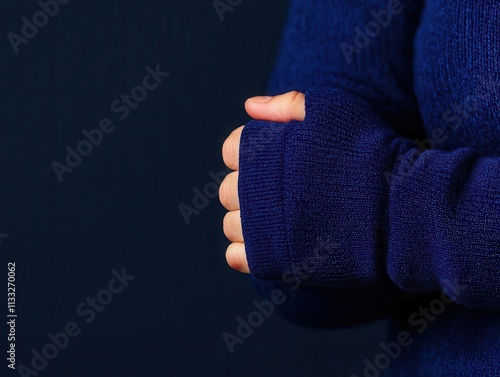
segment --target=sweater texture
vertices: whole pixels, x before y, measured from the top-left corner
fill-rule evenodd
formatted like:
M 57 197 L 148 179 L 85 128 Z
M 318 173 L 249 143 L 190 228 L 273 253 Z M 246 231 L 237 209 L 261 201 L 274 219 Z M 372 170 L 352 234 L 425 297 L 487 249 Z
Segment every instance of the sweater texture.
M 293 90 L 306 92 L 306 118 L 301 122 L 277 123 L 253 120 L 244 129 L 241 140 L 239 190 L 243 231 L 249 265 L 259 291 L 266 297 L 276 286 L 287 286 L 291 296 L 280 309 L 285 317 L 305 325 L 342 327 L 388 315 L 392 316 L 395 336 L 405 329 L 414 333 L 411 344 L 379 370 L 394 376 L 500 376 L 500 13 L 500 2 L 491 0 L 476 2 L 469 0 L 386 1 L 298 0 L 292 2 L 289 18 L 269 90 L 271 95 Z M 438 315 L 424 327 L 413 314 L 423 307 Z M 360 368 L 354 376 L 376 375 Z

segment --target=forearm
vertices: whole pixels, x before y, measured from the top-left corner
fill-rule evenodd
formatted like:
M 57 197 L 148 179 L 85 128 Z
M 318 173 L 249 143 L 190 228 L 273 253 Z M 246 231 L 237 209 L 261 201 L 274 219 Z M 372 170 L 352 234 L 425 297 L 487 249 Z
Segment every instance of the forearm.
M 463 305 L 495 307 L 500 306 L 500 279 L 497 273 L 500 268 L 500 159 L 479 156 L 477 152 L 466 148 L 451 152 L 428 151 L 421 153 L 413 142 L 400 136 L 380 119 L 369 104 L 341 90 L 311 90 L 306 96 L 306 118 L 304 122 L 278 123 L 259 122 L 247 125 L 242 135 L 239 186 L 243 230 L 250 269 L 258 278 L 279 279 L 284 272 L 297 270 L 297 266 L 313 263 L 316 267 L 308 271 L 306 284 L 340 287 L 373 287 L 389 278 L 402 289 L 413 292 L 443 290 Z M 403 176 L 400 171 L 401 155 L 416 155 L 413 168 Z M 387 172 L 395 173 L 390 186 L 386 180 Z M 326 238 L 330 246 L 325 249 L 321 247 Z

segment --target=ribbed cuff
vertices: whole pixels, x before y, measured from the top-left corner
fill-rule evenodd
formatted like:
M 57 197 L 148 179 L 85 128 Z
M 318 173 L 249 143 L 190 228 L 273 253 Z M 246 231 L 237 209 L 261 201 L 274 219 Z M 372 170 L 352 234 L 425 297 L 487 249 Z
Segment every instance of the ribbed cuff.
M 279 123 L 252 121 L 244 128 L 240 146 L 239 193 L 243 233 L 250 270 L 254 276 L 263 279 L 299 280 L 311 284 L 333 286 L 361 286 L 374 283 L 382 276 L 386 248 L 388 187 L 384 173 L 392 167 L 394 158 L 389 147 L 396 134 L 389 130 L 366 102 L 342 90 L 315 89 L 306 91 L 306 116 L 304 122 Z
M 251 272 L 257 277 L 271 279 L 277 279 L 281 277 L 282 272 L 288 270 L 289 258 L 285 227 L 284 210 L 284 158 L 286 146 L 286 136 L 287 128 L 298 122 L 284 123 L 278 123 L 258 121 L 252 121 L 245 126 L 241 137 L 240 148 L 239 201 L 244 204 L 241 209 L 241 217 L 247 256 Z

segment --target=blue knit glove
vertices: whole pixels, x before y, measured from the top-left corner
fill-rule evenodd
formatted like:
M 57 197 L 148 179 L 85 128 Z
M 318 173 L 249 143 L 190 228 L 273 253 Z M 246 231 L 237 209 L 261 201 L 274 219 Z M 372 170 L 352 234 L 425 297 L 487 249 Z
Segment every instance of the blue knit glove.
M 261 279 L 285 279 L 293 277 L 306 284 L 339 287 L 374 287 L 390 279 L 401 289 L 411 292 L 442 290 L 458 302 L 470 306 L 500 307 L 500 168 L 500 159 L 482 157 L 472 149 L 464 148 L 451 152 L 429 151 L 423 152 L 411 141 L 402 137 L 383 122 L 367 102 L 343 90 L 313 89 L 306 92 L 306 119 L 302 122 L 279 123 L 252 121 L 243 130 L 240 149 L 239 195 L 243 230 L 248 261 L 252 274 Z

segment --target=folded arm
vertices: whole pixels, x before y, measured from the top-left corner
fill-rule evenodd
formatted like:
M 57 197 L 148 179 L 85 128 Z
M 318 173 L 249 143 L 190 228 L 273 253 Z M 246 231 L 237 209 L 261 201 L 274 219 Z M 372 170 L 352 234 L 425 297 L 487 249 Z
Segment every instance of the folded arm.
M 243 130 L 240 148 L 239 196 L 246 253 L 251 273 L 258 278 L 280 280 L 286 274 L 297 276 L 304 284 L 337 287 L 373 287 L 391 280 L 401 289 L 411 292 L 442 290 L 461 304 L 474 307 L 500 307 L 500 158 L 483 156 L 468 147 L 449 152 L 422 151 L 411 141 L 403 137 L 385 124 L 368 103 L 342 90 L 313 89 L 306 93 L 306 116 L 303 122 L 278 123 L 258 121 L 251 122 Z

